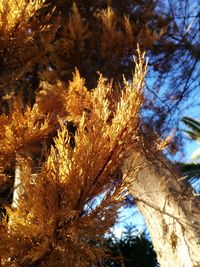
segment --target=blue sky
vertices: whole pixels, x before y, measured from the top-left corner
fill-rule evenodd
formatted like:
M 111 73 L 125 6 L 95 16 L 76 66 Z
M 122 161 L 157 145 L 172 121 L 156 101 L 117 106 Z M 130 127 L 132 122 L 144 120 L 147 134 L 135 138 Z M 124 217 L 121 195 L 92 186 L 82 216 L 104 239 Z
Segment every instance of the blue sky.
M 142 216 L 138 211 L 137 207 L 131 207 L 133 208 L 128 208 L 122 209 L 120 213 L 120 217 L 117 224 L 115 224 L 115 225 L 112 230 L 113 230 L 114 235 L 118 238 L 120 238 L 122 234 L 125 229 L 124 226 L 127 224 L 131 224 L 135 226 L 137 231 L 142 231 L 146 229 L 145 222 Z

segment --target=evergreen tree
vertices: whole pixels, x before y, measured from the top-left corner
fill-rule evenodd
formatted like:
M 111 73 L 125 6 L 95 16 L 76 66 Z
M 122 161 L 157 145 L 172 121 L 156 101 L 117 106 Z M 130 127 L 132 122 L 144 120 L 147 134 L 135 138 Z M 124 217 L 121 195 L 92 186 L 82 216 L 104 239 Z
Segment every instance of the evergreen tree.
M 199 200 L 188 183 L 180 178 L 179 174 L 160 152 L 167 143 L 167 139 L 163 141 L 158 136 L 159 130 L 165 135 L 160 119 L 163 107 L 155 104 L 145 90 L 146 65 L 143 50 L 153 55 L 170 55 L 166 52 L 171 46 L 176 52 L 177 42 L 169 41 L 170 34 L 179 33 L 179 24 L 170 21 L 168 16 L 161 13 L 158 1 L 123 1 L 123 5 L 116 1 L 63 1 L 2 0 L 0 4 L 0 79 L 1 94 L 0 107 L 0 121 L 1 125 L 0 138 L 0 196 L 1 211 L 0 236 L 0 266 L 90 266 L 103 261 L 107 255 L 104 246 L 104 235 L 115 222 L 117 218 L 117 211 L 123 204 L 124 196 L 130 191 L 147 222 L 161 266 L 192 266 L 199 263 Z M 187 52 L 197 60 L 196 47 L 192 42 L 192 49 L 188 43 L 188 36 L 184 35 L 179 48 L 184 44 Z M 163 59 L 157 58 L 162 64 L 152 65 L 163 74 Z M 152 120 L 146 115 L 152 112 L 159 117 L 159 121 Z M 176 100 L 176 105 L 184 96 L 187 91 L 180 91 L 180 95 Z M 136 48 L 139 41 L 142 52 Z M 190 71 L 197 68 L 195 63 Z M 181 249 L 185 251 L 183 260 Z M 166 42 L 165 50 L 161 44 Z M 135 62 L 131 57 L 135 53 Z M 171 98 L 171 91 L 167 97 Z
M 159 266 L 156 258 L 156 254 L 154 250 L 151 242 L 148 238 L 145 232 L 138 233 L 132 225 L 126 225 L 125 230 L 122 235 L 120 239 L 114 238 L 112 236 L 107 240 L 108 244 L 108 249 L 110 250 L 112 257 L 105 262 L 106 266 L 117 267 L 121 266 L 130 267 L 154 267 Z

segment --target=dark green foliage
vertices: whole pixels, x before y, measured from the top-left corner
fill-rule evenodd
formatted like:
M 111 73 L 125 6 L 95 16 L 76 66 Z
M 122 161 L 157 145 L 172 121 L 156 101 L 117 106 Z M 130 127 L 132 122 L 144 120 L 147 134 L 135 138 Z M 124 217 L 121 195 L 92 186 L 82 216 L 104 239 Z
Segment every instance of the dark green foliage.
M 200 176 L 200 163 L 191 163 L 185 164 L 187 163 L 183 163 L 181 164 L 180 165 L 181 169 L 184 174 L 187 175 L 188 178 L 190 179 L 199 178 Z
M 140 233 L 135 230 L 134 226 L 130 225 L 125 226 L 125 231 L 120 239 L 108 238 L 108 247 L 111 252 L 113 259 L 106 260 L 106 266 L 113 267 L 119 267 L 124 265 L 126 267 L 155 267 L 159 266 L 153 246 L 151 242 L 145 232 Z
M 183 132 L 186 132 L 193 140 L 198 141 L 200 140 L 200 123 L 199 121 L 189 117 L 183 117 L 182 120 L 186 126 L 187 126 L 191 129 L 190 130 L 186 130 Z

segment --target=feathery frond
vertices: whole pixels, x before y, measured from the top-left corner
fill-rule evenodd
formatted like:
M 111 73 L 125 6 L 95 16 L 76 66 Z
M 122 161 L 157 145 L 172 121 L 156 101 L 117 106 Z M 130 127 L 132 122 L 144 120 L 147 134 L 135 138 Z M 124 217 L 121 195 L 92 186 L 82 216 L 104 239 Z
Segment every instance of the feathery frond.
M 137 149 L 140 129 L 139 116 L 140 109 L 143 102 L 143 90 L 146 67 L 144 63 L 144 53 L 139 58 L 132 81 L 124 81 L 124 88 L 120 100 L 115 102 L 115 108 L 110 109 L 110 94 L 112 94 L 112 84 L 100 75 L 97 88 L 90 92 L 85 89 L 84 81 L 76 70 L 73 81 L 69 84 L 69 88 L 60 100 L 67 105 L 69 112 L 65 114 L 61 112 L 57 121 L 60 125 L 49 154 L 45 155 L 45 160 L 40 171 L 33 174 L 31 171 L 28 153 L 21 154 L 20 163 L 21 176 L 20 195 L 16 209 L 7 209 L 8 223 L 4 222 L 1 226 L 0 249 L 2 266 L 30 266 L 35 265 L 40 266 L 49 265 L 70 266 L 71 262 L 76 263 L 77 266 L 86 266 L 107 257 L 102 247 L 104 240 L 104 235 L 115 222 L 117 218 L 117 212 L 123 201 L 126 191 L 126 186 L 122 180 L 117 178 L 117 174 L 128 154 L 129 149 Z M 28 152 L 30 146 L 36 141 L 46 137 L 51 131 L 48 120 L 42 117 L 42 122 L 38 121 L 39 114 L 43 114 L 44 110 L 40 111 L 41 106 L 39 102 L 36 106 L 21 113 L 14 110 L 12 116 L 3 118 L 8 120 L 4 127 L 7 144 L 2 152 L 2 161 L 7 150 L 12 155 L 21 150 Z M 77 125 L 77 131 L 75 135 L 75 147 L 70 146 L 70 137 L 65 124 L 67 117 Z M 40 93 L 40 101 L 49 101 Z M 61 92 L 59 86 L 55 87 L 55 91 Z M 54 110 L 47 109 L 49 114 Z
M 197 120 L 190 117 L 183 117 L 182 120 L 185 124 L 187 126 L 191 129 L 191 130 L 192 131 L 188 130 L 183 131 L 186 132 L 190 137 L 191 138 L 194 140 L 199 141 L 200 139 L 200 122 Z

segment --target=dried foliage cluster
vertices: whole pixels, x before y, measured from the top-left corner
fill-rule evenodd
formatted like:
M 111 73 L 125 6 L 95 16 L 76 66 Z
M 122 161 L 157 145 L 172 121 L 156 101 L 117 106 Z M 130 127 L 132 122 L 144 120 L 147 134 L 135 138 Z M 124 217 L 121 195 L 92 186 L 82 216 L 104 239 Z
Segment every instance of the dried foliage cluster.
M 126 191 L 122 181 L 117 175 L 118 171 L 126 157 L 130 148 L 137 147 L 139 139 L 139 113 L 143 100 L 143 90 L 146 67 L 144 60 L 144 54 L 139 54 L 132 81 L 124 80 L 122 94 L 117 96 L 112 89 L 112 84 L 100 75 L 97 87 L 89 92 L 84 85 L 84 81 L 77 70 L 67 88 L 60 82 L 53 85 L 42 81 L 40 90 L 37 94 L 35 103 L 32 107 L 24 106 L 21 97 L 16 98 L 11 108 L 11 112 L 0 116 L 1 126 L 0 151 L 1 184 L 10 178 L 6 176 L 6 170 L 15 164 L 15 169 L 20 175 L 20 185 L 13 190 L 18 193 L 13 206 L 5 205 L 6 213 L 2 219 L 0 227 L 0 258 L 2 266 L 87 266 L 100 260 L 106 256 L 101 245 L 104 239 L 104 235 L 114 223 L 117 217 L 117 210 L 121 205 Z M 76 127 L 75 137 L 69 134 L 66 122 L 72 122 Z M 33 158 L 44 150 L 40 163 L 36 163 Z M 50 151 L 48 151 L 47 140 L 55 135 Z
M 58 25 L 56 22 L 54 24 L 50 24 L 51 13 L 47 14 L 45 18 L 46 24 L 45 26 L 41 21 L 37 19 L 37 13 L 44 4 L 45 0 L 35 0 L 37 1 L 29 0 L 2 0 L 0 3 L 0 61 L 1 72 L 0 70 L 1 78 L 0 85 L 4 93 L 7 98 L 12 96 L 13 87 L 16 86 L 16 81 L 21 77 L 35 64 L 44 57 L 45 53 L 50 49 L 48 45 L 53 39 Z
M 74 3 L 69 12 L 68 16 L 59 31 L 60 38 L 55 41 L 53 45 L 53 52 L 48 55 L 49 60 L 52 64 L 54 71 L 52 72 L 47 69 L 45 79 L 51 79 L 51 82 L 55 80 L 58 76 L 64 81 L 70 78 L 72 73 L 68 70 L 74 69 L 74 66 L 78 66 L 80 72 L 86 79 L 87 84 L 90 90 L 96 84 L 97 76 L 96 72 L 100 70 L 107 78 L 111 78 L 115 81 L 122 80 L 122 72 L 131 78 L 132 62 L 132 53 L 137 49 L 136 45 L 140 42 L 140 46 L 144 49 L 153 45 L 164 32 L 162 27 L 156 32 L 146 25 L 139 27 L 130 20 L 128 15 L 124 14 L 119 16 L 115 9 L 109 6 L 106 8 L 101 8 L 99 2 L 90 7 L 85 7 L 86 10 L 80 5 Z M 145 16 L 150 16 L 146 11 Z M 146 46 L 142 44 L 146 42 Z

